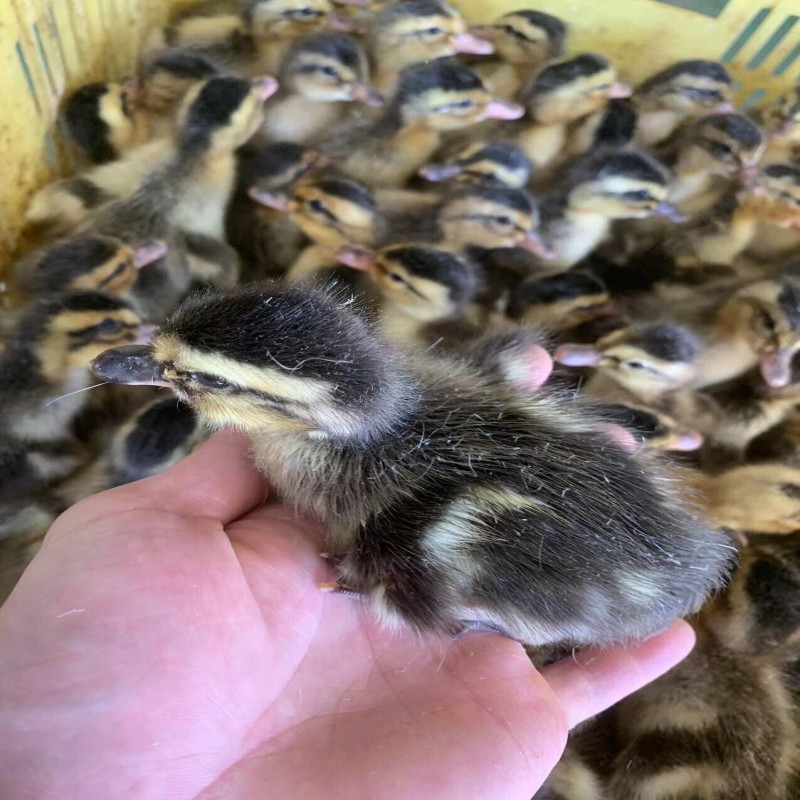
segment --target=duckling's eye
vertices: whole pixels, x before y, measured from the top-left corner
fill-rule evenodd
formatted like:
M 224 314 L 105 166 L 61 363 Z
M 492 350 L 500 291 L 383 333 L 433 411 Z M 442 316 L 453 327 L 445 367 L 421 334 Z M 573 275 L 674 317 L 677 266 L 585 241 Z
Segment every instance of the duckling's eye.
M 398 274 L 391 271 L 388 275 L 389 279 L 395 283 L 400 284 L 404 284 L 405 280 Z
M 452 107 L 456 109 L 466 109 L 473 108 L 475 104 L 474 101 L 467 99 L 453 103 Z
M 756 322 L 759 332 L 768 336 L 773 336 L 776 331 L 776 324 L 772 317 L 764 311 L 760 311 L 756 318 Z
M 335 78 L 339 76 L 335 68 L 331 66 L 322 66 L 318 70 L 327 76 Z
M 317 13 L 313 8 L 305 7 L 298 10 L 298 12 L 301 16 L 312 17 L 317 15 Z
M 514 225 L 513 221 L 510 217 L 506 216 L 498 216 L 494 217 L 494 221 L 499 225 L 504 227 L 508 227 Z
M 307 201 L 307 206 L 312 210 L 319 213 L 324 213 L 327 211 L 327 207 L 325 205 L 321 200 L 315 198 Z
M 208 388 L 217 389 L 226 387 L 231 384 L 227 381 L 219 377 L 200 372 L 192 372 L 187 374 L 187 377 L 199 385 Z
M 123 324 L 119 320 L 111 318 L 107 318 L 97 325 L 94 330 L 98 333 L 108 334 L 109 333 L 117 333 L 123 328 Z
M 652 196 L 647 190 L 635 190 L 622 193 L 621 197 L 627 201 L 638 203 L 643 203 L 652 201 Z
M 734 153 L 731 147 L 721 142 L 709 142 L 709 151 L 716 157 L 723 159 L 729 159 L 733 157 Z
M 647 365 L 640 361 L 633 360 L 626 362 L 627 366 L 631 368 L 636 370 L 640 370 L 647 369 Z
M 437 26 L 434 26 L 422 32 L 426 35 L 437 36 L 443 34 L 444 32 L 442 28 Z

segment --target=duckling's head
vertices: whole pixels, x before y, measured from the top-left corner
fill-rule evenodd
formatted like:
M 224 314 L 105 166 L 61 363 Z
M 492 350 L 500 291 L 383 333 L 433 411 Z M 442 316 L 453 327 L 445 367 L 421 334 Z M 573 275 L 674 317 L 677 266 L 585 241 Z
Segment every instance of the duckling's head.
M 476 293 L 478 286 L 478 279 L 472 264 L 450 252 L 428 246 L 404 245 L 386 247 L 370 255 L 347 248 L 340 252 L 340 260 L 344 263 L 362 269 L 366 268 L 385 301 L 406 314 L 420 320 L 435 321 L 451 318 L 459 314 Z M 369 263 L 364 264 L 363 259 L 366 254 Z M 358 262 L 351 260 L 354 255 Z
M 367 84 L 368 68 L 365 53 L 356 40 L 344 34 L 321 33 L 298 40 L 285 59 L 279 78 L 281 84 L 315 102 L 344 102 L 357 101 L 372 106 L 382 106 L 383 98 Z
M 708 60 L 689 60 L 676 63 L 652 76 L 637 87 L 634 98 L 638 107 L 644 110 L 666 110 L 675 112 L 685 116 L 696 116 L 713 113 L 728 113 L 735 110 L 731 102 L 733 97 L 732 78 L 722 64 Z
M 462 129 L 488 119 L 516 119 L 524 115 L 524 109 L 518 104 L 495 100 L 477 75 L 468 68 L 452 63 L 438 61 L 433 63 L 415 65 L 407 68 L 400 74 L 398 86 L 394 97 L 386 112 L 386 118 L 401 126 L 420 125 L 432 130 L 447 131 Z
M 178 121 L 178 139 L 181 149 L 188 152 L 232 152 L 249 140 L 262 124 L 264 117 L 263 102 L 279 88 L 275 78 L 265 77 L 251 81 L 233 77 L 215 77 L 190 90 L 185 99 Z
M 107 163 L 118 158 L 121 152 L 137 143 L 138 137 L 138 127 L 133 111 L 133 85 L 128 83 L 90 83 L 81 87 L 67 97 L 61 111 L 61 121 L 67 135 L 76 146 L 95 164 Z
M 603 405 L 602 410 L 604 419 L 630 430 L 646 447 L 661 451 L 669 451 L 686 452 L 698 450 L 702 445 L 704 440 L 702 434 L 680 423 L 671 416 L 647 407 L 633 404 L 616 403 L 611 405 Z
M 764 127 L 769 138 L 773 140 L 788 142 L 800 142 L 800 83 L 791 90 L 779 98 L 766 109 L 763 116 Z
M 521 247 L 545 259 L 550 255 L 542 245 L 536 232 L 539 221 L 538 209 L 530 195 L 521 190 L 502 187 L 477 185 L 458 189 L 448 196 L 439 213 L 439 224 L 445 241 L 460 248 L 472 247 L 490 249 Z
M 470 33 L 464 20 L 456 9 L 438 0 L 399 0 L 383 8 L 373 19 L 372 30 L 373 53 L 378 60 L 389 58 L 395 69 L 411 65 L 454 56 L 458 53 L 490 54 L 494 49 L 491 43 Z
M 602 109 L 610 99 L 630 96 L 630 87 L 617 81 L 617 70 L 605 57 L 595 54 L 583 54 L 574 58 L 549 65 L 543 69 L 521 93 L 520 100 L 525 104 L 530 118 L 540 124 L 560 124 L 579 119 Z
M 792 277 L 784 276 L 779 278 L 757 281 L 739 290 L 718 310 L 717 319 L 719 327 L 730 337 L 743 338 L 758 357 L 762 376 L 768 385 L 774 387 L 785 387 L 791 380 L 791 368 L 793 355 L 800 349 L 800 283 Z
M 700 342 L 689 330 L 669 323 L 652 323 L 632 326 L 612 333 L 598 341 L 594 346 L 566 344 L 556 349 L 554 356 L 557 362 L 570 366 L 594 366 L 634 393 L 659 393 L 686 385 L 695 373 L 695 361 L 701 350 Z
M 526 187 L 531 177 L 532 167 L 530 160 L 519 147 L 511 143 L 491 141 L 487 143 L 477 143 L 460 152 L 447 162 L 440 164 L 430 164 L 421 168 L 419 174 L 427 180 L 435 182 L 449 180 L 467 184 L 482 184 L 520 189 Z
M 690 125 L 682 135 L 679 147 L 679 168 L 695 172 L 701 171 L 727 178 L 747 175 L 743 170 L 753 170 L 763 152 L 765 145 L 765 136 L 761 129 L 746 116 L 735 113 L 729 114 L 714 114 L 700 118 Z
M 97 292 L 70 292 L 43 299 L 23 315 L 13 341 L 9 346 L 32 350 L 37 357 L 44 375 L 52 379 L 63 379 L 64 371 L 79 368 L 86 368 L 90 360 L 108 348 L 130 344 L 141 340 L 147 331 L 140 318 L 126 302 L 119 298 Z
M 257 39 L 293 39 L 324 30 L 332 21 L 334 8 L 330 0 L 256 0 L 241 0 L 241 4 L 243 22 L 248 32 Z
M 33 291 L 39 293 L 50 293 L 68 291 L 98 291 L 110 295 L 123 294 L 133 287 L 140 269 L 160 259 L 167 252 L 163 242 L 148 242 L 133 248 L 116 239 L 94 234 L 87 234 L 72 238 L 51 246 L 35 259 L 27 278 Z
M 157 53 L 145 59 L 140 66 L 138 78 L 140 102 L 144 107 L 157 112 L 167 112 L 177 107 L 192 87 L 219 74 L 220 70 L 214 62 L 202 53 L 184 48 L 171 48 Z
M 800 229 L 800 168 L 781 163 L 774 163 L 766 166 L 754 173 L 754 176 L 740 196 L 739 208 L 744 216 L 752 218 L 759 222 L 783 228 Z
M 598 215 L 610 219 L 635 219 L 661 215 L 679 222 L 682 218 L 677 210 L 666 202 L 668 187 L 668 173 L 662 165 L 643 152 L 631 149 L 612 152 L 597 152 L 577 159 L 566 175 L 563 184 L 567 204 L 571 212 Z
M 413 401 L 391 350 L 377 338 L 369 325 L 333 290 L 314 290 L 268 283 L 242 286 L 223 293 L 207 293 L 190 296 L 164 324 L 151 345 L 110 351 L 97 358 L 92 365 L 96 375 L 111 382 L 132 384 L 147 383 L 168 386 L 208 424 L 213 427 L 234 427 L 255 436 L 287 435 L 329 439 L 349 445 L 365 444 L 384 435 Z
M 607 288 L 600 279 L 589 273 L 578 271 L 571 271 L 566 273 L 543 278 L 525 280 L 518 286 L 510 300 L 509 315 L 525 322 L 554 331 L 566 330 L 610 313 L 611 298 Z
M 563 55 L 568 26 L 559 18 L 539 11 L 527 9 L 521 9 L 504 14 L 492 24 L 474 29 L 477 34 L 491 42 L 497 54 L 502 60 L 512 64 L 534 68 Z
M 261 147 L 242 158 L 241 175 L 248 182 L 251 193 L 257 198 L 260 193 L 276 193 L 291 187 L 317 167 L 320 167 L 327 162 L 319 151 L 291 142 L 276 142 Z

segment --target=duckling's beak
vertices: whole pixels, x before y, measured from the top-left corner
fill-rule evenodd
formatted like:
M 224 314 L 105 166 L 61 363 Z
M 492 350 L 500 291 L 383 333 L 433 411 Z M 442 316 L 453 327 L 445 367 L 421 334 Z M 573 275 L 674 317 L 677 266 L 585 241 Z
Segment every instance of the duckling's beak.
M 550 260 L 555 257 L 555 253 L 548 247 L 544 244 L 538 234 L 530 230 L 517 244 L 517 246 L 532 253 L 543 260 Z
M 138 246 L 134 251 L 134 265 L 140 269 L 157 261 L 166 255 L 168 248 L 166 243 L 160 240 L 156 240 Z
M 716 113 L 723 114 L 728 114 L 736 112 L 736 107 L 731 103 L 726 101 L 719 104 L 716 108 Z
M 633 89 L 630 85 L 620 82 L 613 82 L 609 88 L 608 95 L 609 99 L 622 99 L 630 97 L 633 93 Z
M 276 192 L 271 192 L 255 187 L 251 187 L 248 191 L 248 196 L 260 205 L 284 212 L 288 212 L 290 200 L 288 196 L 284 194 Z
M 755 166 L 750 166 L 740 169 L 736 174 L 736 180 L 744 187 L 751 190 L 755 189 L 759 185 L 760 176 L 759 169 Z
M 135 105 L 143 100 L 144 90 L 136 76 L 129 76 L 124 79 L 120 85 L 122 94 L 127 98 L 128 102 Z
M 675 206 L 667 202 L 660 202 L 653 210 L 653 214 L 656 216 L 662 216 L 676 223 L 681 223 L 686 221 L 685 215 Z
M 495 49 L 492 43 L 478 37 L 471 32 L 464 32 L 456 36 L 454 40 L 454 48 L 456 53 L 483 54 L 487 55 L 493 53 Z
M 338 263 L 360 271 L 368 271 L 373 267 L 375 258 L 374 252 L 366 248 L 353 245 L 345 245 L 338 250 L 336 254 L 336 259 Z
M 264 102 L 276 93 L 279 87 L 278 81 L 272 76 L 267 75 L 256 79 L 253 82 L 254 86 L 259 89 L 259 95 L 261 102 Z
M 325 27 L 328 30 L 347 33 L 359 32 L 359 27 L 357 22 L 346 18 L 334 13 L 327 16 Z
M 689 452 L 698 450 L 702 445 L 704 441 L 704 436 L 697 431 L 691 430 L 685 430 L 677 433 L 666 443 L 664 449 L 676 452 Z
M 152 341 L 158 329 L 157 326 L 149 324 L 143 324 L 139 326 L 139 335 L 133 344 L 140 345 L 147 345 Z
M 418 172 L 419 176 L 431 182 L 438 182 L 451 179 L 459 175 L 463 171 L 462 167 L 456 164 L 429 164 L 420 168 Z
M 525 113 L 525 107 L 519 104 L 505 101 L 495 100 L 491 100 L 486 106 L 484 110 L 484 119 L 496 119 L 513 120 L 520 119 Z
M 110 383 L 129 385 L 149 385 L 170 387 L 171 385 L 163 379 L 163 367 L 155 362 L 149 345 L 130 345 L 105 351 L 95 358 L 90 365 L 93 372 L 96 376 Z
M 352 99 L 357 102 L 360 102 L 370 107 L 380 107 L 384 105 L 384 97 L 369 85 L 361 81 L 355 81 L 350 86 L 349 92 Z
M 553 356 L 555 361 L 563 365 L 572 366 L 598 366 L 603 357 L 601 352 L 592 345 L 568 344 L 557 347 Z
M 787 348 L 783 348 L 762 356 L 760 363 L 760 368 L 761 374 L 768 386 L 775 388 L 783 387 L 789 384 L 791 380 L 791 367 L 794 354 L 794 350 Z

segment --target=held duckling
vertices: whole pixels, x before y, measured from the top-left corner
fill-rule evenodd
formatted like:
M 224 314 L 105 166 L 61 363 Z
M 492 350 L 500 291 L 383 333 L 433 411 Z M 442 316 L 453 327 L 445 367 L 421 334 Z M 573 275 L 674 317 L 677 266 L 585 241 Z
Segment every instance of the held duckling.
M 724 535 L 707 529 L 642 459 L 625 453 L 586 415 L 546 392 L 523 394 L 458 359 L 424 359 L 396 353 L 376 335 L 350 304 L 323 292 L 264 285 L 189 298 L 163 328 L 152 346 L 108 351 L 92 363 L 96 374 L 114 382 L 167 384 L 211 427 L 234 426 L 249 434 L 256 463 L 286 500 L 317 515 L 328 529 L 328 547 L 342 580 L 335 586 L 364 595 L 386 623 L 407 624 L 421 631 L 460 632 L 471 627 L 496 630 L 531 644 L 605 644 L 649 635 L 699 606 L 708 591 L 722 583 L 733 552 Z
M 486 143 L 477 143 L 458 153 L 443 163 L 433 163 L 423 166 L 419 171 L 419 175 L 427 181 L 436 182 L 451 181 L 459 183 L 498 185 L 521 190 L 526 187 L 530 181 L 532 173 L 532 166 L 530 161 L 522 150 L 512 143 L 491 141 Z
M 611 405 L 603 406 L 603 411 L 608 420 L 628 430 L 646 447 L 665 452 L 689 452 L 698 450 L 703 444 L 704 438 L 700 432 L 688 427 L 669 415 L 649 407 L 632 403 L 619 403 Z
M 398 87 L 393 99 L 386 107 L 380 119 L 373 123 L 344 130 L 324 147 L 324 152 L 334 158 L 342 171 L 372 187 L 400 188 L 439 150 L 444 132 L 464 129 L 487 119 L 517 119 L 524 113 L 521 106 L 493 99 L 480 80 L 471 70 L 451 63 L 435 62 L 406 68 L 400 75 Z
M 615 68 L 605 57 L 595 54 L 584 54 L 545 67 L 520 94 L 519 99 L 526 107 L 527 115 L 525 122 L 515 127 L 515 141 L 530 159 L 536 170 L 541 170 L 553 164 L 564 151 L 569 136 L 569 124 L 602 110 L 611 99 L 628 97 L 632 89 L 618 81 Z
M 632 100 L 638 116 L 636 135 L 636 143 L 643 147 L 651 147 L 666 140 L 684 123 L 694 117 L 715 113 L 729 113 L 735 110 L 731 102 L 733 94 L 732 79 L 726 69 L 718 62 L 706 60 L 688 60 L 676 63 L 650 77 L 636 88 Z
M 275 198 L 291 194 L 298 183 L 327 162 L 318 151 L 290 142 L 278 142 L 239 155 L 237 188 L 226 215 L 226 239 L 239 255 L 242 265 L 242 281 L 247 282 L 264 278 L 281 277 L 297 258 L 308 239 L 287 214 L 285 208 L 274 208 L 257 201 L 258 197 L 266 197 L 273 203 Z
M 767 108 L 763 114 L 762 121 L 767 137 L 767 148 L 761 163 L 788 163 L 796 166 L 800 165 L 800 85 L 798 85 L 782 96 Z
M 438 0 L 397 0 L 384 8 L 374 16 L 368 37 L 368 46 L 373 64 L 375 88 L 386 97 L 392 96 L 396 90 L 399 76 L 404 69 L 413 65 L 451 57 L 459 53 L 491 54 L 494 49 L 491 43 L 470 33 L 462 17 L 456 9 Z
M 476 70 L 491 91 L 501 99 L 514 100 L 521 89 L 546 63 L 563 57 L 568 26 L 559 18 L 539 11 L 527 9 L 519 9 L 502 15 L 492 24 L 473 28 L 474 32 L 491 43 L 495 50 L 495 57 L 483 68 L 479 65 Z
M 366 57 L 360 45 L 352 38 L 342 34 L 322 33 L 299 40 L 288 53 L 279 73 L 280 90 L 269 102 L 265 121 L 260 133 L 269 141 L 286 141 L 308 143 L 326 134 L 344 118 L 351 103 L 355 101 L 373 107 L 382 106 L 383 98 L 367 84 L 368 72 Z
M 578 158 L 566 172 L 558 187 L 545 195 L 542 201 L 542 239 L 555 255 L 549 265 L 564 272 L 584 259 L 610 235 L 613 221 L 630 220 L 662 216 L 675 221 L 683 219 L 676 208 L 666 201 L 668 190 L 668 173 L 662 165 L 642 152 L 634 150 L 621 150 L 614 152 L 598 152 Z

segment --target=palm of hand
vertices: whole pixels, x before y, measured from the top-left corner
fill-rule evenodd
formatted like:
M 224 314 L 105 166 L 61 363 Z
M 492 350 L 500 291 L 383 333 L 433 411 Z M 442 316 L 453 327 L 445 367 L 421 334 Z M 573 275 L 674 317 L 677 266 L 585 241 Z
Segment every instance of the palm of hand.
M 276 505 L 249 511 L 264 497 L 265 485 L 249 464 L 242 441 L 223 434 L 167 474 L 91 498 L 67 512 L 52 529 L 42 549 L 0 614 L 0 773 L 0 793 L 5 797 L 289 797 L 294 798 L 531 797 L 562 752 L 568 724 L 601 708 L 678 661 L 690 645 L 690 634 L 679 628 L 615 664 L 617 678 L 596 693 L 587 678 L 609 658 L 598 657 L 576 683 L 574 665 L 554 665 L 549 684 L 531 666 L 518 644 L 494 636 L 473 634 L 456 643 L 381 630 L 359 602 L 321 593 L 316 584 L 331 577 L 319 556 L 320 532 Z

